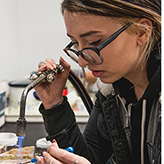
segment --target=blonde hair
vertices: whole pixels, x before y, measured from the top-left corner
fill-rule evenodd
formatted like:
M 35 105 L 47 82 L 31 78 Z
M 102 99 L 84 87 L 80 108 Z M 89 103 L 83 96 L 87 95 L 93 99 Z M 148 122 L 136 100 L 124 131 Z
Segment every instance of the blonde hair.
M 142 29 L 146 31 L 150 29 L 149 28 L 136 23 L 135 22 L 141 18 L 147 18 L 151 20 L 153 24 L 152 31 L 152 33 L 150 37 L 148 42 L 146 43 L 144 52 L 142 53 L 147 54 L 143 56 L 146 58 L 148 57 L 155 46 L 158 40 L 160 39 L 161 35 L 161 4 L 160 0 L 131 0 L 63 0 L 61 7 L 62 11 L 63 14 L 65 9 L 66 10 L 72 12 L 85 12 L 85 13 L 112 17 L 120 22 L 124 24 L 131 22 L 132 22 L 140 29 Z

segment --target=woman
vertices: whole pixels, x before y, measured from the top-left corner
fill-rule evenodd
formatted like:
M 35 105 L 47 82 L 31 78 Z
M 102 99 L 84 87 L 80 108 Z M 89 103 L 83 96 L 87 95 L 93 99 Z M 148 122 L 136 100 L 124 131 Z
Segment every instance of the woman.
M 62 11 L 67 31 L 67 35 L 72 40 L 64 50 L 72 59 L 78 60 L 79 66 L 88 68 L 96 78 L 98 78 L 104 83 L 110 84 L 105 92 L 100 88 L 96 95 L 97 98 L 94 104 L 92 113 L 83 134 L 81 134 L 76 122 L 75 117 L 67 101 L 67 98 L 62 96 L 62 91 L 66 82 L 70 68 L 69 64 L 61 58 L 60 63 L 64 68 L 64 72 L 57 74 L 56 79 L 52 84 L 48 83 L 43 83 L 35 88 L 42 102 L 42 104 L 39 109 L 43 116 L 48 135 L 47 140 L 54 140 L 58 141 L 52 145 L 44 155 L 44 159 L 41 157 L 37 157 L 39 163 L 55 164 L 60 163 L 68 164 L 71 163 L 85 164 L 83 163 L 104 164 L 110 159 L 114 162 L 123 164 L 126 163 L 134 164 L 145 163 L 161 163 L 161 126 L 160 113 L 161 109 L 160 98 L 161 85 L 160 72 L 160 48 L 161 26 L 161 5 L 159 0 L 97 0 L 64 0 L 62 4 Z M 56 63 L 48 57 L 45 62 L 40 62 L 38 72 L 56 68 Z M 75 150 L 75 154 L 70 153 L 58 148 L 58 144 L 60 148 L 65 148 L 71 145 Z

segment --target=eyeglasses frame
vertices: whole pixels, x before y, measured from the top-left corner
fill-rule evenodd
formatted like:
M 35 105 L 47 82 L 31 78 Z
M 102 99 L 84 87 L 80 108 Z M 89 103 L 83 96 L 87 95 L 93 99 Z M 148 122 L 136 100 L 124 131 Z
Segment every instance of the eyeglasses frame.
M 78 56 L 80 55 L 81 56 L 87 61 L 83 55 L 82 51 L 86 50 L 88 49 L 93 51 L 100 57 L 101 61 L 101 63 L 95 64 L 97 63 L 93 63 L 91 64 L 98 65 L 99 65 L 103 63 L 103 59 L 100 53 L 100 51 L 114 40 L 133 23 L 128 23 L 119 30 L 117 31 L 102 43 L 97 47 L 88 47 L 81 49 L 83 50 L 77 51 L 73 49 L 70 48 L 76 43 L 73 43 L 72 41 L 63 49 L 66 54 L 72 59 L 76 62 L 78 63 L 78 61 L 77 61 L 68 54 L 70 53 L 67 53 L 67 50 L 69 50 L 73 52 Z M 89 62 L 91 63 L 92 62 L 88 61 Z

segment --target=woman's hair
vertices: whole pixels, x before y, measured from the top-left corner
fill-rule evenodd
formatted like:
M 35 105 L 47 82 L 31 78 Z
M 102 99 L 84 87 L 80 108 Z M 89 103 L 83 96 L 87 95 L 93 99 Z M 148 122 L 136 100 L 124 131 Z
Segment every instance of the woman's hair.
M 151 51 L 156 44 L 156 42 L 160 39 L 161 35 L 161 1 L 159 0 L 63 0 L 61 7 L 62 11 L 63 14 L 65 9 L 66 10 L 72 12 L 81 12 L 103 16 L 107 16 L 112 17 L 125 24 L 131 21 L 131 22 L 135 22 L 141 18 L 147 18 L 151 20 L 153 25 L 152 31 L 152 35 L 150 36 L 149 40 L 145 46 L 146 48 L 145 52 L 147 52 L 146 56 L 148 57 Z M 145 26 L 141 27 L 143 26 L 138 25 L 139 29 L 143 28 L 144 29 L 142 30 L 149 29 L 149 27 L 145 28 Z

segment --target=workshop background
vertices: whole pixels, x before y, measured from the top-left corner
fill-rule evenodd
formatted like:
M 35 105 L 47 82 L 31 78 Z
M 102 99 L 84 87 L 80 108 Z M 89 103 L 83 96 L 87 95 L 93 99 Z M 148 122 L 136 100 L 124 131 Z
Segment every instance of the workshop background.
M 38 69 L 38 63 L 49 57 L 53 58 L 58 63 L 60 56 L 61 56 L 71 64 L 71 69 L 82 79 L 82 71 L 79 66 L 66 56 L 62 49 L 71 41 L 66 35 L 66 31 L 63 18 L 61 11 L 61 4 L 62 0 L 0 0 L 0 53 L 1 57 L 0 62 L 0 71 L 1 69 L 0 78 L 0 132 L 16 132 L 16 122 L 19 116 L 21 95 L 24 89 L 29 83 L 30 74 Z M 44 137 L 47 135 L 44 128 L 42 117 L 38 110 L 41 101 L 35 99 L 34 94 L 35 90 L 33 89 L 27 97 L 26 109 L 27 129 L 27 134 L 25 140 L 25 145 L 34 145 L 35 141 L 40 137 Z M 70 97 L 70 101 L 74 106 L 76 118 L 82 131 L 83 131 L 89 115 L 87 111 L 73 87 L 68 81 L 66 87 L 68 96 Z M 35 129 L 40 129 L 40 132 L 34 133 Z M 72 94 L 73 96 L 73 100 L 71 100 Z
M 37 70 L 38 62 L 44 60 L 48 57 L 52 58 L 56 61 L 58 61 L 60 56 L 62 56 L 71 63 L 72 69 L 79 69 L 76 64 L 71 61 L 63 52 L 63 48 L 69 43 L 70 39 L 66 36 L 66 32 L 60 6 L 62 0 L 7 0 L 0 0 L 0 56 L 1 54 L 0 67 L 1 72 L 0 76 L 0 80 L 11 80 L 20 79 L 25 76 L 31 73 L 32 71 Z

